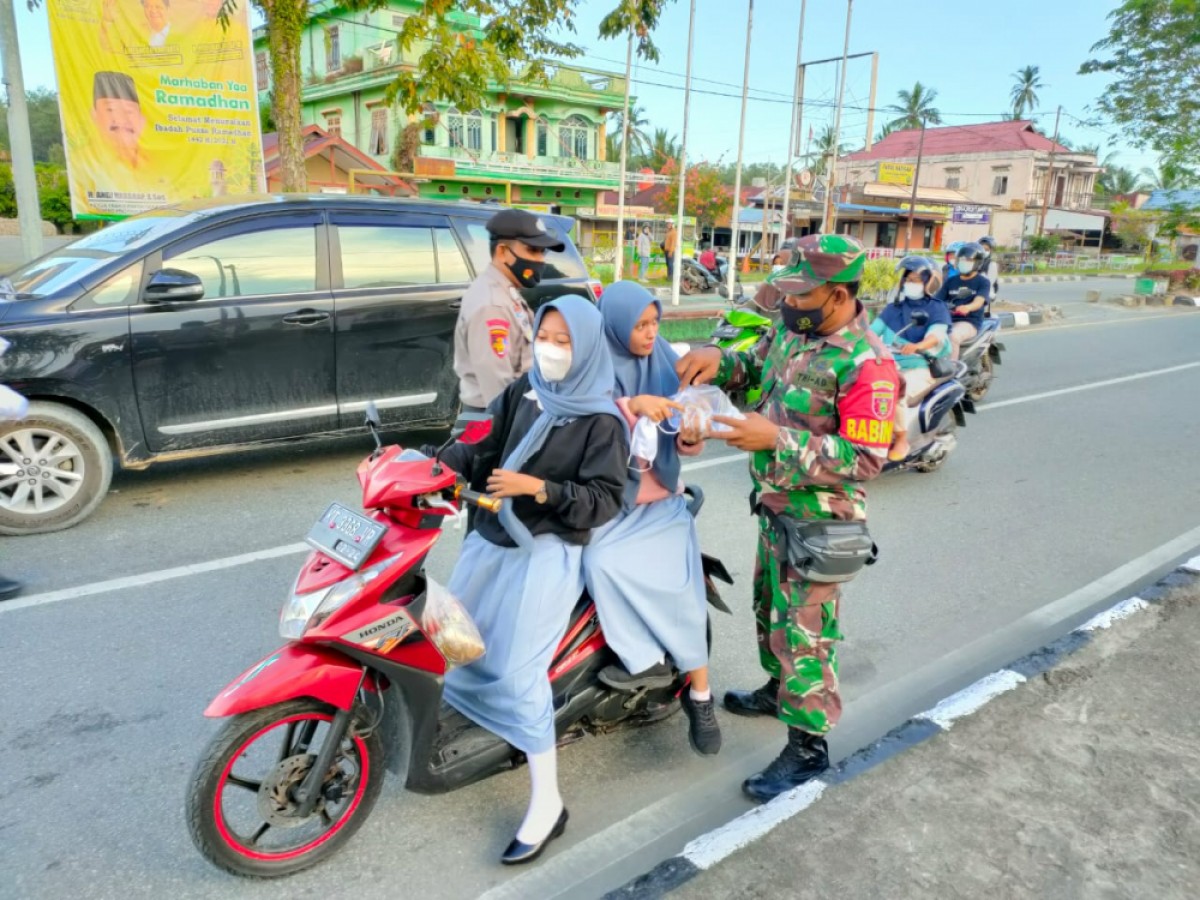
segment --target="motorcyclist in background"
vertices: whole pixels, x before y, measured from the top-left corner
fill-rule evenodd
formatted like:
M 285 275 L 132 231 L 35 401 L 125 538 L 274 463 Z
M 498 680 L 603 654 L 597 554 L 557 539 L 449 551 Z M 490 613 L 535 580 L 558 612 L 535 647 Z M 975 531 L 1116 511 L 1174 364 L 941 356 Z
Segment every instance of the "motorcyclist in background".
M 985 251 L 985 255 L 980 267 L 980 272 L 988 278 L 991 288 L 989 303 L 995 301 L 998 293 L 999 285 L 999 263 L 995 260 L 996 240 L 990 235 L 985 235 L 978 242 Z
M 964 246 L 964 242 L 953 242 L 945 248 L 945 263 L 941 268 L 942 279 L 943 284 L 958 273 L 956 266 L 957 255 L 959 250 Z
M 991 285 L 987 277 L 978 271 L 986 253 L 979 243 L 965 243 L 959 250 L 956 257 L 957 274 L 948 278 L 943 284 L 936 297 L 950 308 L 953 324 L 949 332 L 952 346 L 952 358 L 957 359 L 961 345 L 977 335 L 983 323 L 984 309 L 990 297 Z
M 951 351 L 948 333 L 951 326 L 951 317 L 945 304 L 930 294 L 930 285 L 937 280 L 934 265 L 929 259 L 919 256 L 907 256 L 896 267 L 901 277 L 897 298 L 882 310 L 870 327 L 893 351 L 897 365 L 904 377 L 905 392 L 896 406 L 894 418 L 894 440 L 889 452 L 889 459 L 905 460 L 910 450 L 907 434 L 907 409 L 915 408 L 934 380 L 928 368 L 928 359 L 945 357 Z M 927 318 L 919 325 L 916 313 L 923 313 Z

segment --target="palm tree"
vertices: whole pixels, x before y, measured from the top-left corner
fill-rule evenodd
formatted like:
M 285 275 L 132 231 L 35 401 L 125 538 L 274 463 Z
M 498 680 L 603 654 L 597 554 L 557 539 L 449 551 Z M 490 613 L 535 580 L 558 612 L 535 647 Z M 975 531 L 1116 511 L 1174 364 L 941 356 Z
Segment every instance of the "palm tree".
M 876 143 L 880 142 L 895 130 L 897 130 L 894 123 L 885 123 L 874 138 Z
M 938 91 L 927 87 L 917 81 L 911 91 L 901 89 L 898 93 L 899 102 L 889 107 L 890 110 L 901 113 L 900 117 L 889 124 L 895 129 L 920 129 L 923 122 L 928 125 L 941 124 L 940 112 L 933 106 Z
M 1161 158 L 1157 169 L 1146 167 L 1141 170 L 1140 175 L 1142 181 L 1138 189 L 1143 191 L 1162 190 L 1178 190 L 1185 187 L 1185 175 L 1178 166 Z
M 630 108 L 628 129 L 629 139 L 629 154 L 632 156 L 649 152 L 651 147 L 651 140 L 645 129 L 650 123 L 644 116 L 645 111 L 643 107 L 636 106 Z M 623 109 L 613 113 L 614 124 L 611 133 L 615 141 L 615 147 L 619 151 L 622 135 L 624 130 L 622 126 L 624 115 Z
M 834 150 L 834 139 L 832 126 L 827 125 L 818 135 L 808 154 L 804 157 L 805 165 L 810 168 L 818 167 L 818 173 L 823 174 L 828 163 L 828 158 Z M 839 156 L 845 152 L 845 145 L 839 142 L 836 151 Z
M 1032 112 L 1037 108 L 1039 100 L 1037 91 L 1046 87 L 1040 78 L 1040 68 L 1036 66 L 1026 66 L 1013 75 L 1015 83 L 1011 93 L 1011 98 L 1013 105 L 1014 119 L 1021 119 L 1027 111 Z
M 1106 159 L 1106 170 L 1097 180 L 1097 193 L 1111 197 L 1116 195 L 1131 194 L 1137 191 L 1139 186 L 1139 175 L 1127 167 L 1113 164 L 1108 164 Z
M 671 136 L 668 130 L 664 128 L 656 128 L 650 143 L 650 147 L 647 157 L 643 162 L 650 167 L 659 170 L 668 160 L 677 159 L 680 152 L 680 148 L 678 140 L 675 136 Z

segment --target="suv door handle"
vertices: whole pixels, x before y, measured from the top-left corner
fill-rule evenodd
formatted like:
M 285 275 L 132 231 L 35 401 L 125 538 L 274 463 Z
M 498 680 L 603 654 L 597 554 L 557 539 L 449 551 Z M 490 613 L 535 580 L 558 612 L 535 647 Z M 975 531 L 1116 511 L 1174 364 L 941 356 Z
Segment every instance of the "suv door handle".
M 282 321 L 286 324 L 292 325 L 307 326 L 315 325 L 329 320 L 330 316 L 329 313 L 313 310 L 304 310 L 285 316 Z
M 457 299 L 449 302 L 449 307 L 454 310 L 460 310 L 462 306 L 462 299 Z

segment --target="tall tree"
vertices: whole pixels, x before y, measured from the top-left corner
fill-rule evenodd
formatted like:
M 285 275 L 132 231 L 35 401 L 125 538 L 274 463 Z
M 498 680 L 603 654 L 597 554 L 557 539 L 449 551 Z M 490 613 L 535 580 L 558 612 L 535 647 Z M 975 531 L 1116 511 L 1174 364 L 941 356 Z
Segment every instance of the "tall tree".
M 649 153 L 652 147 L 652 141 L 645 128 L 651 123 L 644 116 L 645 110 L 640 106 L 630 107 L 628 128 L 629 142 L 628 152 L 631 158 Z M 623 124 L 624 110 L 618 110 L 612 114 L 613 125 L 609 132 L 614 141 L 610 148 L 619 151 L 622 135 L 626 132 Z
M 51 90 L 41 88 L 26 92 L 31 142 L 35 161 L 45 163 L 62 163 L 62 133 L 57 94 Z M 0 146 L 7 150 L 9 146 L 9 140 L 7 118 L 7 103 L 0 100 Z
M 1140 189 L 1145 191 L 1158 190 L 1177 190 L 1187 188 L 1190 174 L 1188 170 L 1178 165 L 1168 158 L 1164 157 L 1159 160 L 1157 168 L 1144 167 L 1139 173 L 1141 180 Z
M 679 158 L 680 152 L 680 145 L 677 137 L 671 135 L 667 128 L 656 128 L 653 135 L 649 152 L 646 159 L 642 160 L 643 164 L 660 172 L 668 162 Z
M 840 157 L 846 150 L 846 145 L 839 142 L 835 150 L 834 143 L 834 135 L 832 126 L 827 125 L 819 132 L 808 153 L 804 158 L 805 165 L 810 168 L 816 167 L 820 177 L 824 176 L 828 162 L 828 157 L 832 153 Z
M 1113 163 L 1105 161 L 1105 171 L 1096 179 L 1096 195 L 1110 197 L 1123 194 L 1132 194 L 1138 190 L 1140 183 L 1139 175 L 1129 168 Z
M 1195 171 L 1200 154 L 1200 105 L 1195 101 L 1200 94 L 1200 0 L 1125 0 L 1109 15 L 1110 34 L 1091 48 L 1097 56 L 1082 63 L 1080 74 L 1104 73 L 1112 77 L 1096 108 L 1118 125 L 1133 145 L 1155 150 L 1167 161 L 1184 170 Z
M 918 80 L 911 90 L 900 89 L 897 94 L 899 102 L 890 106 L 890 110 L 902 114 L 889 124 L 895 129 L 921 129 L 923 120 L 928 125 L 941 124 L 940 112 L 933 106 L 938 92 L 934 89 L 926 87 Z
M 705 162 L 701 162 L 688 168 L 685 180 L 684 207 L 687 215 L 694 216 L 701 230 L 715 226 L 716 221 L 730 211 L 733 203 L 732 191 L 722 183 L 719 167 Z M 679 182 L 677 177 L 672 179 L 665 190 L 662 203 L 665 209 L 676 210 L 678 202 Z M 671 159 L 665 167 L 662 174 L 671 175 L 678 172 L 677 160 Z
M 1011 93 L 1011 99 L 1013 106 L 1013 119 L 1022 119 L 1027 111 L 1031 113 L 1036 110 L 1039 102 L 1038 91 L 1046 87 L 1040 76 L 1040 67 L 1028 65 L 1013 74 L 1014 84 Z

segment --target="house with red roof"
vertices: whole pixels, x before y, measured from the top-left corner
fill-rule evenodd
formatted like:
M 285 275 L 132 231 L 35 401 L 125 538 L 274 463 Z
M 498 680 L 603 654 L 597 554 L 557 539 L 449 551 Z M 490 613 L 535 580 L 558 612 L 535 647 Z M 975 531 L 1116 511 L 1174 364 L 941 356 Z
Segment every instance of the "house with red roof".
M 381 165 L 337 134 L 332 134 L 315 125 L 308 125 L 302 129 L 302 138 L 309 190 L 323 193 L 374 193 L 392 196 L 414 196 L 418 193 L 411 184 L 391 174 Z M 262 135 L 264 167 L 269 193 L 282 191 L 282 174 L 277 132 L 269 132 Z M 350 191 L 351 173 L 354 177 L 354 190 Z
M 1046 231 L 1062 235 L 1084 245 L 1099 246 L 1104 229 L 1106 214 L 1093 208 L 1094 182 L 1102 170 L 1093 154 L 1075 152 L 1039 133 L 1030 121 L 1019 120 L 925 129 L 923 147 L 919 130 L 895 131 L 871 147 L 838 159 L 838 186 L 881 208 L 897 206 L 907 211 L 912 183 L 903 184 L 904 173 L 921 158 L 916 203 L 932 208 L 941 205 L 948 210 L 941 243 L 976 239 L 990 232 L 1003 247 L 1017 248 L 1029 235 L 1036 234 L 1044 207 Z

